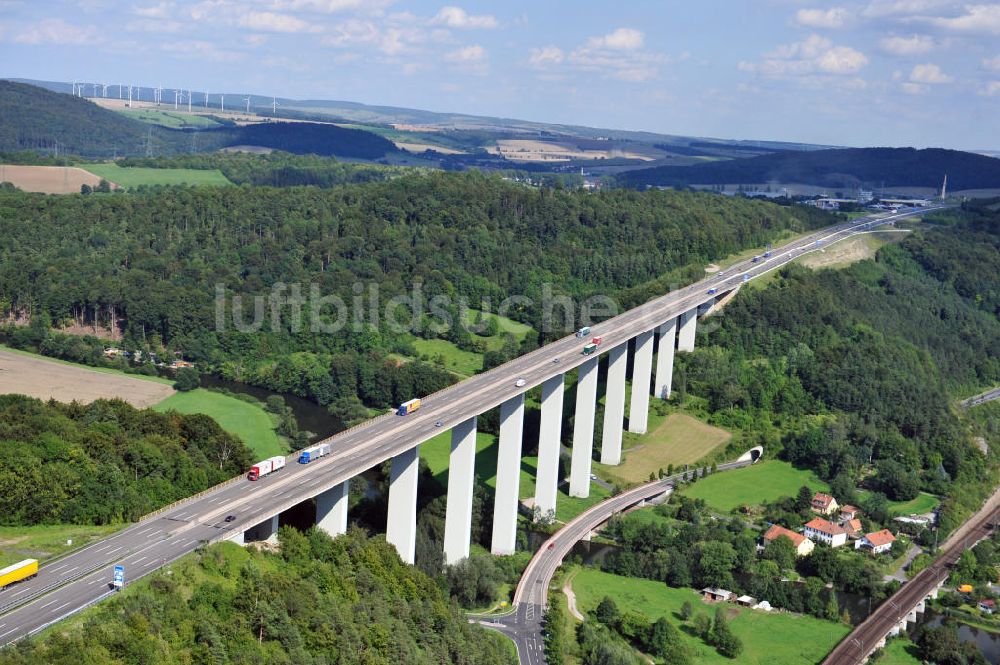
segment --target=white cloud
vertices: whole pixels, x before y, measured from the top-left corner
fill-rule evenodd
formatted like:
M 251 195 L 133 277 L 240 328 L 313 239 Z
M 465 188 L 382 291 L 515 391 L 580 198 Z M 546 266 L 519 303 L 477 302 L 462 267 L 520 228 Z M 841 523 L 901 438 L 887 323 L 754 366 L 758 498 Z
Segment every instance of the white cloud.
M 588 47 L 596 49 L 629 50 L 634 50 L 642 48 L 644 41 L 644 35 L 641 31 L 629 28 L 618 28 L 612 32 L 602 36 L 591 38 L 588 42 Z
M 912 70 L 909 77 L 911 82 L 926 84 L 940 84 L 952 82 L 953 78 L 945 74 L 938 65 L 930 63 L 925 64 L 917 64 Z
M 565 54 L 559 47 L 553 46 L 547 46 L 540 48 L 532 48 L 529 57 L 529 64 L 534 67 L 544 68 L 548 66 L 561 64 L 565 58 Z
M 962 14 L 954 17 L 919 17 L 919 19 L 939 28 L 955 32 L 1000 35 L 1000 4 L 993 3 L 991 4 L 973 4 L 965 5 Z
M 934 48 L 934 41 L 930 36 L 914 34 L 908 37 L 898 36 L 885 37 L 880 41 L 880 45 L 884 51 L 897 56 L 906 56 L 926 53 Z
M 457 29 L 490 29 L 498 26 L 497 19 L 491 15 L 470 15 L 464 9 L 453 6 L 444 6 L 433 19 L 433 23 L 438 24 Z
M 103 41 L 98 31 L 92 26 L 79 26 L 73 25 L 61 19 L 47 19 L 36 23 L 27 25 L 15 34 L 13 41 L 17 43 L 33 45 L 43 44 L 72 45 L 84 45 L 97 43 Z
M 930 90 L 929 86 L 921 83 L 904 82 L 901 87 L 905 93 L 915 95 L 920 94 L 924 94 Z
M 813 34 L 804 40 L 780 46 L 772 52 L 766 55 L 760 64 L 744 62 L 739 63 L 738 68 L 743 71 L 759 73 L 771 77 L 800 76 L 818 74 L 826 74 L 843 75 L 856 73 L 869 63 L 866 55 L 850 47 L 834 45 L 829 39 Z
M 987 96 L 996 96 L 1000 95 L 1000 81 L 988 81 L 981 90 L 981 94 Z
M 174 2 L 161 2 L 155 5 L 142 7 L 136 6 L 132 6 L 132 13 L 141 17 L 153 19 L 164 19 L 169 18 L 174 7 Z
M 200 40 L 166 40 L 158 45 L 161 50 L 172 53 L 179 58 L 198 60 L 207 60 L 219 62 L 237 62 L 245 59 L 246 55 L 240 52 L 221 49 L 211 42 Z
M 874 18 L 908 16 L 913 16 L 953 8 L 956 4 L 955 0 L 874 0 L 861 10 L 861 14 L 866 17 Z
M 393 0 L 271 0 L 270 4 L 273 9 L 299 11 L 300 10 L 327 13 L 333 13 L 358 10 L 376 11 L 391 4 Z
M 986 58 L 982 60 L 982 64 L 984 68 L 995 71 L 1000 71 L 1000 54 L 992 58 Z
M 280 14 L 272 12 L 250 12 L 240 17 L 238 22 L 240 26 L 256 31 L 288 33 L 315 32 L 320 31 L 320 27 L 297 17 L 285 14 Z
M 450 52 L 444 56 L 445 60 L 452 62 L 462 62 L 466 63 L 473 62 L 479 62 L 483 60 L 487 57 L 487 51 L 479 44 L 467 46 Z
M 848 11 L 842 7 L 834 7 L 829 9 L 800 9 L 796 14 L 796 23 L 801 26 L 815 28 L 839 28 L 843 26 L 848 18 Z

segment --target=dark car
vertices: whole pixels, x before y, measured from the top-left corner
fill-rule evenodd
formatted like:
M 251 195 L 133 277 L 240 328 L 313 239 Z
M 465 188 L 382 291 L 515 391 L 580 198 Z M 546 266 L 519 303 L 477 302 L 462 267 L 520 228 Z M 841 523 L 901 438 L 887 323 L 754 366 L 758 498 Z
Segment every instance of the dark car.
M 224 521 L 227 523 L 233 522 L 236 518 L 236 516 L 234 515 L 229 515 L 225 517 Z

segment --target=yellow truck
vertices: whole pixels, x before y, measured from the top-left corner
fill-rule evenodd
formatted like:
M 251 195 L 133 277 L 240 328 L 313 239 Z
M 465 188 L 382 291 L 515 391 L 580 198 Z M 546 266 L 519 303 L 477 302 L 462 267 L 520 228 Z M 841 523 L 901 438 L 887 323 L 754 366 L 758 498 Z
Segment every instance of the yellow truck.
M 8 566 L 0 570 L 0 590 L 13 583 L 34 577 L 38 571 L 38 561 L 33 559 L 28 559 Z

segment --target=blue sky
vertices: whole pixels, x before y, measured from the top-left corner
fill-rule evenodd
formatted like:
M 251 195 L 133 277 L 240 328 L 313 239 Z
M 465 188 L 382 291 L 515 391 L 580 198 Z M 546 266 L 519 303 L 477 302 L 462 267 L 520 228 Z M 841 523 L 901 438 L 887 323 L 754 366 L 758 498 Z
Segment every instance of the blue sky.
M 855 145 L 904 145 L 1000 150 L 1000 4 L 976 0 L 866 0 L 820 3 L 795 0 L 604 1 L 550 0 L 490 2 L 367 0 L 0 0 L 0 76 L 99 81 L 302 98 L 331 99 L 675 134 Z

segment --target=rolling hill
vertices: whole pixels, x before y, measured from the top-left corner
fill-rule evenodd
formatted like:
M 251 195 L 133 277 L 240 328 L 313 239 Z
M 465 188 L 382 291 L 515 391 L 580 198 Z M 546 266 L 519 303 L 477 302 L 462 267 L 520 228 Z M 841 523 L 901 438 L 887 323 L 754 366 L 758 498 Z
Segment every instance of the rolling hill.
M 747 158 L 712 162 L 683 167 L 666 166 L 630 171 L 619 176 L 619 182 L 631 187 L 733 184 L 797 183 L 831 187 L 851 188 L 863 185 L 938 187 L 947 173 L 951 190 L 1000 188 L 1000 159 L 973 153 L 945 149 L 881 148 L 861 148 L 811 151 L 783 152 Z
M 255 145 L 294 153 L 376 160 L 397 150 L 393 143 L 371 132 L 318 123 L 262 123 L 244 126 L 208 126 L 202 129 L 174 129 L 142 122 L 100 107 L 85 99 L 22 83 L 0 80 L 0 115 L 4 120 L 0 127 L 0 152 L 34 151 L 42 155 L 71 154 L 89 158 L 104 158 L 116 156 L 166 155 L 188 152 L 204 152 L 235 145 Z

